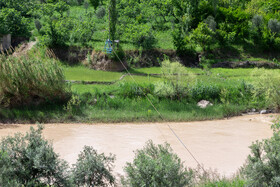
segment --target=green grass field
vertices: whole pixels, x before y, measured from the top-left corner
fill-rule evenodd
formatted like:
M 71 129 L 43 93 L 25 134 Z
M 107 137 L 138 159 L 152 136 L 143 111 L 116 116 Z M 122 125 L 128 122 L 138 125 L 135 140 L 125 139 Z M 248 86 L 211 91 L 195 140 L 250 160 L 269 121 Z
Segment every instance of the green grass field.
M 96 89 L 101 90 L 109 90 L 106 88 L 111 88 L 117 85 L 122 82 L 130 82 L 134 83 L 134 79 L 137 84 L 148 83 L 155 83 L 164 79 L 160 76 L 154 76 L 148 75 L 151 74 L 162 74 L 160 67 L 145 68 L 135 69 L 131 69 L 130 72 L 133 73 L 132 77 L 128 75 L 121 80 L 119 80 L 122 75 L 126 74 L 126 72 L 109 72 L 92 70 L 82 66 L 77 66 L 75 67 L 63 67 L 65 74 L 67 80 L 76 81 L 88 81 L 105 82 L 109 82 L 118 81 L 113 85 L 92 85 L 76 84 L 72 84 L 72 90 L 79 93 L 91 92 Z M 206 84 L 215 84 L 221 86 L 234 85 L 242 81 L 245 81 L 249 83 L 254 81 L 257 77 L 251 76 L 255 69 L 244 69 L 240 68 L 236 69 L 216 68 L 211 69 L 208 73 L 198 68 L 186 68 L 188 72 L 196 74 L 196 81 Z M 274 70 L 270 70 L 268 71 L 280 73 L 279 68 Z M 147 74 L 147 76 L 139 75 L 134 75 L 135 73 L 142 74 Z

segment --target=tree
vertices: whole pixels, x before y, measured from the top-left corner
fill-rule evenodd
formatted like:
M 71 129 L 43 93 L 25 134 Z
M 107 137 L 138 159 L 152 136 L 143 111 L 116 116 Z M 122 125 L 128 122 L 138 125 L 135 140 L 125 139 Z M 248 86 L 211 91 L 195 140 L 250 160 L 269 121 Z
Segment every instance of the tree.
M 20 12 L 19 12 L 12 8 L 2 8 L 0 12 L 0 33 L 3 34 L 11 34 L 14 36 L 30 36 L 29 27 L 29 23 L 27 19 L 22 16 L 21 16 Z
M 109 0 L 108 13 L 109 11 L 109 39 L 113 41 L 115 40 L 116 30 L 117 17 L 116 6 L 116 0 Z
M 248 179 L 248 186 L 261 186 L 265 187 L 274 186 L 280 186 L 280 158 L 280 151 L 279 153 L 280 147 L 280 123 L 278 122 L 272 126 L 273 131 L 273 135 L 271 138 L 264 140 L 260 142 L 258 141 L 254 143 L 250 146 L 251 152 L 247 159 L 246 163 L 243 168 L 243 172 Z
M 96 10 L 100 4 L 100 0 L 90 0 L 90 3 L 95 9 Z
M 115 156 L 111 155 L 110 156 L 106 156 L 103 154 L 98 154 L 96 150 L 95 151 L 92 147 L 86 146 L 85 146 L 82 152 L 79 154 L 78 159 L 72 171 L 73 175 L 72 175 L 75 185 L 80 186 L 110 186 L 114 184 L 115 180 L 114 176 L 112 174 L 112 165 L 115 160 Z
M 198 26 L 193 32 L 191 35 L 191 39 L 196 43 L 201 46 L 204 52 L 209 51 L 212 44 L 213 45 L 215 43 L 214 34 L 215 34 L 213 30 L 209 28 L 209 27 L 206 23 L 202 22 L 198 25 Z
M 14 137 L 10 136 L 2 140 L 0 144 L 0 186 L 65 186 L 69 186 L 68 176 L 68 167 L 65 161 L 59 159 L 59 156 L 55 153 L 51 144 L 49 144 L 47 140 L 43 139 L 42 134 L 43 126 L 39 125 L 36 131 L 32 126 L 29 132 L 25 134 L 27 135 L 17 134 Z

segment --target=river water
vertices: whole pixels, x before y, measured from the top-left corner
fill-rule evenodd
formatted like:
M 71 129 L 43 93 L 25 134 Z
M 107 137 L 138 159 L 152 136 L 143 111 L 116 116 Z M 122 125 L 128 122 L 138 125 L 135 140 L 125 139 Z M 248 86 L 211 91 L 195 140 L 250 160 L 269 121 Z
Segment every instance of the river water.
M 172 128 L 200 163 L 206 168 L 216 169 L 221 175 L 230 176 L 235 173 L 238 169 L 245 161 L 247 156 L 250 152 L 249 147 L 253 141 L 271 137 L 272 133 L 270 127 L 275 116 L 269 115 L 253 115 L 249 116 L 234 117 L 230 119 L 195 122 L 169 123 L 144 123 L 104 124 L 45 124 L 45 128 L 43 133 L 44 137 L 52 142 L 55 150 L 60 156 L 71 164 L 75 163 L 79 153 L 85 145 L 92 146 L 100 152 L 107 154 L 112 153 L 116 155 L 116 161 L 114 170 L 115 174 L 123 174 L 123 168 L 126 162 L 131 162 L 134 157 L 134 150 L 142 148 L 147 140 L 153 140 L 155 144 L 168 142 L 174 150 L 185 163 L 186 166 L 193 167 L 198 166 L 195 161 L 174 135 L 168 126 Z M 10 125 L 0 124 L 0 137 L 4 137 L 19 132 L 23 133 L 29 130 L 30 126 L 37 126 L 35 125 L 24 125 L 18 124 Z

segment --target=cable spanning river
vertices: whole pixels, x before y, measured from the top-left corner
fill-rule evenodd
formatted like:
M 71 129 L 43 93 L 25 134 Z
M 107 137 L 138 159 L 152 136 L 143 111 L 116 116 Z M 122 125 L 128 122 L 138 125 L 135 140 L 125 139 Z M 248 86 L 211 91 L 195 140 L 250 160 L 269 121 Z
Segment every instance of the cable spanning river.
M 166 123 L 125 123 L 123 124 L 45 124 L 44 137 L 53 142 L 54 148 L 59 155 L 71 164 L 75 163 L 79 153 L 85 145 L 93 146 L 99 153 L 103 152 L 107 154 L 112 153 L 116 155 L 115 170 L 115 174 L 123 174 L 123 168 L 126 162 L 132 161 L 134 157 L 134 150 L 142 148 L 147 140 L 151 139 L 156 143 L 161 143 L 168 142 L 174 150 L 185 163 L 188 167 L 196 167 L 197 165 L 195 161 L 173 134 L 168 127 Z M 250 116 L 245 116 L 222 120 L 195 122 L 168 123 L 200 163 L 206 168 L 216 169 L 222 175 L 229 176 L 235 173 L 239 167 L 243 165 L 247 156 L 250 152 L 249 147 L 253 141 L 271 137 L 272 133 L 270 127 L 275 116 L 269 115 L 254 115 Z M 4 137 L 19 132 L 23 133 L 29 130 L 31 125 L 22 125 L 18 124 L 10 125 L 0 124 L 0 137 Z

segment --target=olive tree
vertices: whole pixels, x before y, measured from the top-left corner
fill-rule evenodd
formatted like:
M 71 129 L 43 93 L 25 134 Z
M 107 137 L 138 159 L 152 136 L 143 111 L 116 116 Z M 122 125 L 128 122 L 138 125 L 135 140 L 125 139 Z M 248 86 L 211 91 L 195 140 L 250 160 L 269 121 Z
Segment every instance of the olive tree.
M 187 185 L 191 185 L 193 177 L 193 171 L 184 167 L 183 163 L 177 155 L 173 152 L 169 144 L 159 145 L 155 145 L 152 141 L 148 141 L 144 148 L 136 151 L 134 159 L 132 163 L 127 163 L 124 169 L 127 176 L 126 179 L 123 179 L 122 182 L 124 186 L 138 187 L 141 186 L 150 186 L 183 187 Z

